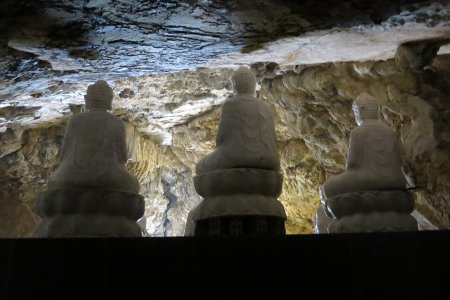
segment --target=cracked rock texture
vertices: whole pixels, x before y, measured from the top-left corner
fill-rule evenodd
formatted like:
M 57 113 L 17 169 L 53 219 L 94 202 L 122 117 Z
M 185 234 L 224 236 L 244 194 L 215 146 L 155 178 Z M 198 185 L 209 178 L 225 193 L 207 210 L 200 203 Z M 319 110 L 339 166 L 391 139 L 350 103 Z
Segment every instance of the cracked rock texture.
M 366 92 L 376 97 L 382 105 L 383 119 L 397 131 L 404 144 L 409 186 L 415 188 L 417 217 L 439 228 L 450 228 L 450 98 L 449 1 L 326 1 L 320 5 L 315 1 L 140 1 L 132 0 L 16 1 L 7 0 L 0 4 L 0 173 L 0 237 L 30 237 L 39 219 L 32 211 L 37 194 L 45 189 L 48 176 L 56 169 L 65 126 L 70 116 L 80 112 L 87 85 L 98 79 L 106 79 L 114 89 L 113 113 L 125 122 L 130 156 L 128 167 L 139 179 L 146 203 L 145 224 L 149 236 L 166 236 L 183 235 L 187 214 L 201 199 L 195 192 L 192 179 L 197 161 L 213 149 L 220 113 L 220 106 L 232 93 L 229 79 L 236 65 L 245 64 L 251 66 L 258 76 L 258 98 L 268 103 L 274 112 L 284 183 L 280 198 L 288 213 L 287 233 L 311 233 L 313 215 L 319 203 L 317 188 L 330 176 L 343 171 L 350 132 L 355 125 L 350 105 L 359 93 Z

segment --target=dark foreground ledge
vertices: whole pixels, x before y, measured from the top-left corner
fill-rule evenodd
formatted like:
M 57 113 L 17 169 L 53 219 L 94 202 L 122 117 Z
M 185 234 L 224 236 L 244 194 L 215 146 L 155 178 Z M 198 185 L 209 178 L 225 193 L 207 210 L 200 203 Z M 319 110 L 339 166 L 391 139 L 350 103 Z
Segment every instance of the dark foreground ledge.
M 283 237 L 253 238 L 197 238 L 187 237 L 165 238 L 55 239 L 0 239 L 0 299 L 175 299 L 294 299 L 450 299 L 450 231 L 422 231 L 424 232 L 321 235 L 295 235 Z

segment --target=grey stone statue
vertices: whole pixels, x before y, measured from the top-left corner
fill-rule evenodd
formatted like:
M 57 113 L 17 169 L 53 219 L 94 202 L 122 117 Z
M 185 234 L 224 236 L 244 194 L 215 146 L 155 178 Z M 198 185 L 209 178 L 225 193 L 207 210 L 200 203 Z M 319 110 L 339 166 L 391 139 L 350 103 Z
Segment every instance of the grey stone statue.
M 189 228 L 195 228 L 195 235 L 251 235 L 284 234 L 284 221 L 286 217 L 283 207 L 277 198 L 281 192 L 282 177 L 279 171 L 280 166 L 276 143 L 275 127 L 270 109 L 265 103 L 256 98 L 256 77 L 249 68 L 241 67 L 232 75 L 232 82 L 234 90 L 234 96 L 223 104 L 222 111 L 216 141 L 216 149 L 210 154 L 198 162 L 194 182 L 196 190 L 204 199 L 193 211 L 189 217 Z
M 367 94 L 363 94 L 358 97 L 353 105 L 353 110 L 358 127 L 351 131 L 349 143 L 349 148 L 345 172 L 329 179 L 324 185 L 324 193 L 329 197 L 348 192 L 385 189 L 402 189 L 406 187 L 406 181 L 401 170 L 402 165 L 401 146 L 398 138 L 393 130 L 386 125 L 380 122 L 378 115 L 379 107 L 375 100 Z
M 328 232 L 388 231 L 417 230 L 417 224 L 414 218 L 409 215 L 413 210 L 414 206 L 413 195 L 406 190 L 406 181 L 401 170 L 402 164 L 402 156 L 401 143 L 393 130 L 379 120 L 379 106 L 375 99 L 367 94 L 359 95 L 352 106 L 358 126 L 350 134 L 349 148 L 345 172 L 329 178 L 319 190 L 325 213 L 336 220 L 328 225 Z
M 61 163 L 57 169 L 50 177 L 48 184 L 48 189 L 56 189 L 82 187 L 100 187 L 104 189 L 139 193 L 139 183 L 136 178 L 129 173 L 125 165 L 128 160 L 125 129 L 124 123 L 106 110 L 110 110 L 113 97 L 113 92 L 106 82 L 101 80 L 88 87 L 85 97 L 86 111 L 72 117 L 67 126 L 61 152 Z
M 251 168 L 258 168 L 270 170 L 279 170 L 280 166 L 276 142 L 276 137 L 272 114 L 267 104 L 261 101 L 256 98 L 256 79 L 248 68 L 239 68 L 234 74 L 232 78 L 232 82 L 234 90 L 234 96 L 223 104 L 221 117 L 216 139 L 216 149 L 197 163 L 196 172 L 198 174 L 220 169 L 227 169 L 240 167 Z
M 40 237 L 106 236 L 141 236 L 141 230 L 136 221 L 143 215 L 144 209 L 143 197 L 139 195 L 139 181 L 126 169 L 127 153 L 125 127 L 122 121 L 109 113 L 113 97 L 113 91 L 105 81 L 101 80 L 89 86 L 85 97 L 86 111 L 72 117 L 67 126 L 60 155 L 61 161 L 60 165 L 50 177 L 48 183 L 48 190 L 40 194 L 37 204 L 37 212 L 43 219 L 35 232 L 35 236 Z

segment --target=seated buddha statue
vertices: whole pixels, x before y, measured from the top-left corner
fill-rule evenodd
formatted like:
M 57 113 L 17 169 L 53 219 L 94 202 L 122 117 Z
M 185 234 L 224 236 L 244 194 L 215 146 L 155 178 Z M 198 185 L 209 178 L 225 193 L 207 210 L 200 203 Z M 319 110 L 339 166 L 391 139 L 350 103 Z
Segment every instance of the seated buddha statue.
M 379 117 L 379 106 L 375 99 L 367 94 L 359 95 L 353 104 L 353 110 L 358 127 L 352 130 L 350 134 L 349 147 L 346 166 L 344 173 L 332 177 L 326 181 L 323 187 L 324 194 L 328 198 L 341 194 L 351 192 L 371 190 L 394 189 L 404 189 L 406 186 L 406 181 L 401 170 L 402 164 L 402 154 L 401 145 L 399 140 L 393 129 L 380 122 Z
M 194 179 L 194 186 L 197 193 L 205 199 L 189 214 L 186 231 L 186 235 L 204 236 L 219 235 L 233 236 L 244 235 L 281 235 L 286 234 L 284 224 L 286 217 L 283 205 L 277 199 L 281 192 L 282 186 L 282 178 L 276 140 L 275 128 L 272 115 L 269 106 L 256 98 L 256 77 L 248 67 L 241 67 L 235 71 L 231 79 L 235 96 L 224 102 L 216 139 L 216 149 L 198 162 Z
M 51 176 L 48 183 L 48 189 L 81 188 L 98 188 L 128 192 L 137 194 L 139 190 L 139 181 L 129 173 L 125 165 L 128 159 L 127 152 L 125 126 L 121 120 L 109 113 L 113 97 L 113 91 L 105 81 L 100 80 L 88 87 L 85 97 L 85 105 L 86 111 L 72 117 L 67 126 L 60 155 L 61 163 L 57 169 Z
M 276 137 L 272 114 L 267 104 L 261 101 L 256 98 L 256 77 L 248 67 L 240 67 L 231 78 L 234 91 L 234 96 L 223 103 L 218 131 L 216 137 L 216 149 L 211 153 L 205 157 L 197 164 L 196 173 L 199 174 L 221 169 L 242 168 L 254 168 L 272 170 L 279 170 L 280 167 L 276 143 Z
M 42 219 L 34 233 L 34 237 L 137 237 L 142 236 L 143 232 L 137 222 L 144 214 L 145 206 L 144 199 L 139 193 L 139 184 L 137 179 L 129 173 L 125 165 L 127 160 L 126 134 L 123 122 L 108 112 L 111 108 L 111 104 L 113 97 L 113 91 L 105 81 L 101 80 L 89 86 L 85 98 L 86 110 L 70 119 L 65 132 L 61 153 L 61 161 L 59 166 L 49 178 L 47 190 L 40 193 L 36 203 L 36 211 Z
M 379 106 L 374 98 L 366 94 L 359 95 L 352 106 L 358 126 L 350 132 L 349 148 L 346 167 L 344 173 L 331 177 L 319 190 L 323 211 L 327 216 L 333 219 L 328 225 L 326 231 L 330 233 L 388 231 L 412 231 L 417 230 L 417 222 L 410 214 L 414 208 L 414 199 L 412 194 L 406 190 L 406 181 L 401 169 L 402 165 L 402 153 L 401 144 L 393 129 L 379 121 Z

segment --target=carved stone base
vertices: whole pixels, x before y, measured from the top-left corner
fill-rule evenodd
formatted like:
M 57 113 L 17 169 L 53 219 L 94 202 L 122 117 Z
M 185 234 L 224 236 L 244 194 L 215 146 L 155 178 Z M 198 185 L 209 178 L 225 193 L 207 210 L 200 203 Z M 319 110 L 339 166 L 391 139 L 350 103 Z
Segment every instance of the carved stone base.
M 213 197 L 204 199 L 195 209 L 191 218 L 195 221 L 220 217 L 239 216 L 268 216 L 277 217 L 286 220 L 286 214 L 283 205 L 276 198 L 259 195 L 238 194 L 234 195 L 226 195 Z
M 383 212 L 393 211 L 394 212 L 409 214 L 414 210 L 414 198 L 412 193 L 404 190 L 375 190 L 371 191 L 362 191 L 342 194 L 329 198 L 325 202 L 325 211 L 328 216 L 334 218 L 340 218 L 358 213 Z
M 205 199 L 190 213 L 187 225 L 186 235 L 194 233 L 195 236 L 208 236 L 219 235 L 223 236 L 256 235 L 285 235 L 284 223 L 286 215 L 283 205 L 277 199 L 281 192 L 283 176 L 277 171 L 249 168 L 234 168 L 232 169 L 224 169 L 203 173 L 194 177 L 195 190 Z
M 36 210 L 42 219 L 34 234 L 35 237 L 142 237 L 141 228 L 136 222 L 144 213 L 144 201 L 141 195 L 119 191 L 111 191 L 98 189 L 60 189 L 46 191 L 41 193 L 37 202 Z
M 284 219 L 276 217 L 258 216 L 237 216 L 235 217 L 222 217 L 200 220 L 196 222 L 195 229 L 195 236 L 280 236 L 285 235 Z
M 236 168 L 232 169 L 217 170 L 201 174 L 194 177 L 194 183 L 197 193 L 204 198 L 213 197 L 221 195 L 240 194 L 255 194 L 277 198 L 280 195 L 282 187 L 282 176 L 279 172 L 264 169 L 242 168 Z
M 370 213 L 360 213 L 353 215 L 344 217 L 333 221 L 328 225 L 328 233 L 345 233 L 368 232 L 383 232 L 406 231 L 418 231 L 418 226 L 417 221 L 410 215 L 405 213 L 389 212 L 374 212 Z

